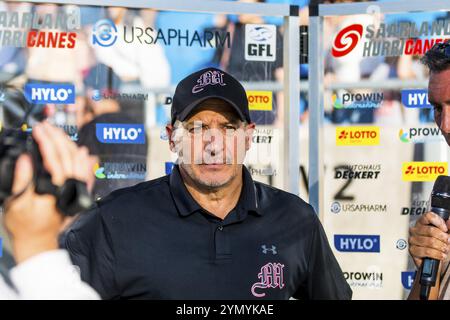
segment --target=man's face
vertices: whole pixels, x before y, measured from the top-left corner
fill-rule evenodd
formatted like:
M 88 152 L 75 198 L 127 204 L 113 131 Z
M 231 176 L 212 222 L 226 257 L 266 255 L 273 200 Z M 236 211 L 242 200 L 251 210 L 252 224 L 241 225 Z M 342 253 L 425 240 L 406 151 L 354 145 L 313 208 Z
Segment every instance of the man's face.
M 254 124 L 246 124 L 240 120 L 232 107 L 224 101 L 219 99 L 209 99 L 199 105 L 186 121 L 182 123 L 175 124 L 175 128 L 168 126 L 168 132 L 172 151 L 177 152 L 180 162 L 180 167 L 190 178 L 194 183 L 203 188 L 218 188 L 226 186 L 241 173 L 242 164 L 246 153 L 250 146 Z
M 430 78 L 428 91 L 429 97 L 429 101 L 434 107 L 435 120 L 450 147 L 450 69 L 448 69 L 443 71 L 435 73 L 431 73 Z

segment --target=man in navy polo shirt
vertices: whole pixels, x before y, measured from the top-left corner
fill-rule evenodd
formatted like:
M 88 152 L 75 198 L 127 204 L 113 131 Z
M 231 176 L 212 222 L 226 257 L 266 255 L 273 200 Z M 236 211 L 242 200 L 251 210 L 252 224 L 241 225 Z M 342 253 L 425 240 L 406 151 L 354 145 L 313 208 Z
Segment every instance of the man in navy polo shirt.
M 178 154 L 178 161 L 170 175 L 113 192 L 101 201 L 69 230 L 66 236 L 66 245 L 75 264 L 80 267 L 82 279 L 90 284 L 105 299 L 288 299 L 292 297 L 302 299 L 351 299 L 352 293 L 330 248 L 325 233 L 312 207 L 295 195 L 252 180 L 251 175 L 242 163 L 246 152 L 249 148 L 255 124 L 251 122 L 245 90 L 240 83 L 229 74 L 214 68 L 207 68 L 187 76 L 177 86 L 172 105 L 172 122 L 167 128 L 171 150 Z

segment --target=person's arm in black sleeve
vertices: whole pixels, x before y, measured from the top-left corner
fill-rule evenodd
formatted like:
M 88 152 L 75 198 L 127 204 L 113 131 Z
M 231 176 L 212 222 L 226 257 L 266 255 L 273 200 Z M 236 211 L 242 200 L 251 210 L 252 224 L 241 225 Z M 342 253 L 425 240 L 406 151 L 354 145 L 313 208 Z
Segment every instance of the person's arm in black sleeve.
M 324 230 L 317 216 L 314 213 L 313 226 L 310 247 L 308 258 L 308 264 L 307 275 L 304 282 L 299 288 L 293 297 L 297 299 L 320 300 L 350 300 L 352 297 L 352 291 L 349 286 L 344 277 L 341 269 L 330 247 Z
M 113 299 L 121 297 L 118 289 L 115 277 L 115 264 L 114 255 L 111 237 L 107 227 L 100 213 L 100 209 L 97 207 L 83 214 L 73 225 L 68 231 L 65 237 L 65 246 L 69 253 L 74 264 L 80 268 L 81 278 L 90 285 L 98 292 L 102 299 Z

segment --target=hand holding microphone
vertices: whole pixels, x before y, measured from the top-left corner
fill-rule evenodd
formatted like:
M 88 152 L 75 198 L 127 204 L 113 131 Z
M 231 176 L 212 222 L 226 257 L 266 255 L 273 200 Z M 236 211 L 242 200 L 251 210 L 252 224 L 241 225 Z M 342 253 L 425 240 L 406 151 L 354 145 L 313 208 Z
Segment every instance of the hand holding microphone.
M 450 226 L 449 215 L 450 217 L 450 177 L 444 176 L 440 176 L 434 185 L 431 197 L 431 211 L 420 218 L 416 223 L 415 227 L 410 228 L 409 249 L 412 256 L 417 267 L 420 267 L 419 275 L 420 283 L 420 299 L 427 300 L 429 296 L 431 288 L 435 286 L 437 281 L 440 262 L 448 258 L 450 249 L 450 237 L 448 233 Z

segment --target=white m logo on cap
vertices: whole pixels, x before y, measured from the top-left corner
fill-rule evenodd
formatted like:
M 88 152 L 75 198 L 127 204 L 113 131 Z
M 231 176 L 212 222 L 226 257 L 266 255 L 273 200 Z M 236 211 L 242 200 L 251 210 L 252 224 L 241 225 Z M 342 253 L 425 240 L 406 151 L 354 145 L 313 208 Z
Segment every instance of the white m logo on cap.
M 223 76 L 224 74 L 218 71 L 208 71 L 204 73 L 203 73 L 197 81 L 198 84 L 193 87 L 192 89 L 192 93 L 196 93 L 201 92 L 204 88 L 205 87 L 209 85 L 215 85 L 219 84 L 219 85 L 223 86 L 227 85 L 223 82 Z

